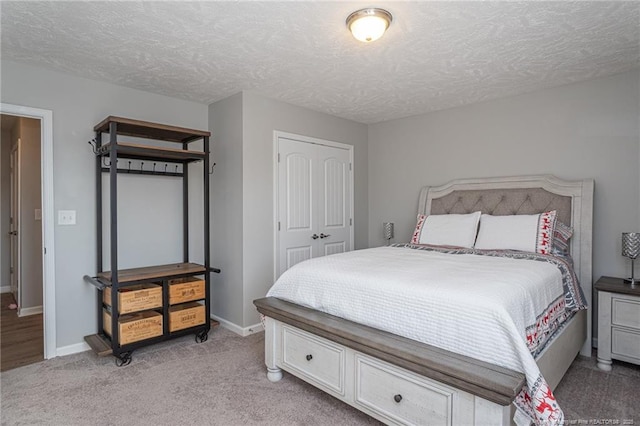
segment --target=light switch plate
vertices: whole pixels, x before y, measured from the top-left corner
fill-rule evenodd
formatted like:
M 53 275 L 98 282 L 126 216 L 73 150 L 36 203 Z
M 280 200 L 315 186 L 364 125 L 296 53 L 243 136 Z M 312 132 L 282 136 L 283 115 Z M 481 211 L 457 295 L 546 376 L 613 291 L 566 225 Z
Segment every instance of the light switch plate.
M 58 224 L 61 225 L 75 225 L 76 223 L 76 211 L 74 210 L 59 210 L 58 213 Z
M 42 214 L 41 209 L 35 209 L 35 219 L 36 221 L 40 221 L 42 218 Z

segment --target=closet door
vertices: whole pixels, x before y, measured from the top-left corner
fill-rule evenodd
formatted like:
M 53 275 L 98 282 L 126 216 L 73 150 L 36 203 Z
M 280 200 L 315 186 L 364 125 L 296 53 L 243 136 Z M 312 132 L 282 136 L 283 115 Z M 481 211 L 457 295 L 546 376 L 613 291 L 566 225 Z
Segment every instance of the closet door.
M 304 143 L 280 137 L 279 142 L 278 181 L 278 197 L 279 229 L 277 233 L 279 240 L 279 259 L 278 276 L 293 265 L 316 256 L 317 245 L 314 240 L 320 239 L 316 233 L 317 221 L 316 213 L 317 209 L 314 196 L 317 192 L 316 169 L 317 165 L 315 145 Z
M 352 185 L 351 152 L 348 146 L 344 148 L 319 144 L 280 136 L 278 140 L 277 237 L 277 249 L 276 271 L 278 276 L 297 263 L 315 257 L 352 250 Z
M 349 181 L 350 155 L 349 150 L 320 145 L 316 145 L 317 149 L 318 171 L 318 192 L 317 196 L 318 202 L 318 232 L 319 256 L 334 254 L 351 250 L 351 243 L 350 239 L 351 229 L 350 223 L 351 219 L 350 201 L 351 197 Z

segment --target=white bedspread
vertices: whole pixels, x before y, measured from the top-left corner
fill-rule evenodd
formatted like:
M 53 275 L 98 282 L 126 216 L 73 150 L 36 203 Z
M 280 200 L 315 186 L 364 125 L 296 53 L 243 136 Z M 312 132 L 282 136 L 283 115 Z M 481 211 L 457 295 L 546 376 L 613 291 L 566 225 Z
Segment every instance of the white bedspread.
M 527 376 L 527 387 L 516 406 L 539 424 L 561 423 L 563 415 L 540 373 L 531 352 L 531 337 L 541 332 L 545 325 L 564 313 L 564 295 L 562 274 L 554 264 L 540 261 L 468 254 L 453 254 L 402 247 L 380 247 L 312 259 L 296 265 L 285 272 L 266 295 L 291 302 L 471 357 L 522 372 Z

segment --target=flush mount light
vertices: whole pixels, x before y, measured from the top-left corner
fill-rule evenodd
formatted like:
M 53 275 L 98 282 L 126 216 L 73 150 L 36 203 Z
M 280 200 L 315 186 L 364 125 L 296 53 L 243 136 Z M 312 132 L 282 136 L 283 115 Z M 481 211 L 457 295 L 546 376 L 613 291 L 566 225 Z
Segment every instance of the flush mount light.
M 354 12 L 349 15 L 346 22 L 348 28 L 356 39 L 363 42 L 371 42 L 380 38 L 389 26 L 392 21 L 392 16 L 388 11 L 377 8 L 366 8 Z

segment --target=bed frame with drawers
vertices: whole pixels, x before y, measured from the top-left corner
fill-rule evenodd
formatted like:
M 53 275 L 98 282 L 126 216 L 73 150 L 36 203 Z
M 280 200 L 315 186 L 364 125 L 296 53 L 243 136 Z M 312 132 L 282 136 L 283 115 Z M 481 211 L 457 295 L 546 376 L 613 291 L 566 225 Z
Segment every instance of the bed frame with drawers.
M 254 300 L 257 310 L 265 316 L 265 361 L 269 380 L 276 383 L 282 376 L 282 369 L 294 375 L 362 411 L 388 424 L 503 425 L 512 425 L 514 410 L 513 402 L 526 380 L 522 373 L 454 353 L 275 298 Z M 590 179 L 569 181 L 548 175 L 457 180 L 438 187 L 424 187 L 420 193 L 418 213 L 431 214 L 467 213 L 479 210 L 490 215 L 531 214 L 556 209 L 560 220 L 574 229 L 570 247 L 576 271 L 588 303 L 592 301 L 592 214 L 594 181 Z M 535 360 L 551 388 L 555 388 L 578 353 L 591 357 L 591 308 L 575 314 Z

